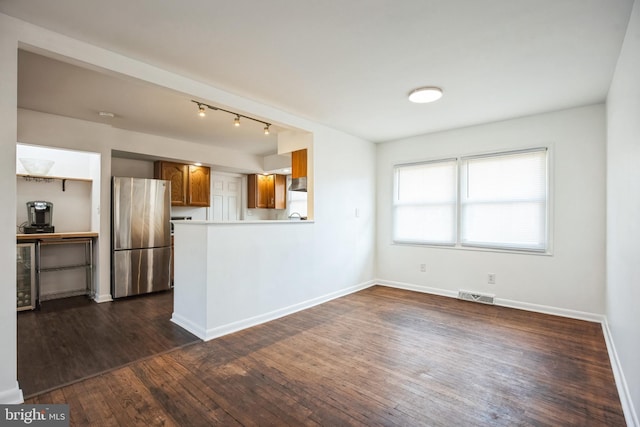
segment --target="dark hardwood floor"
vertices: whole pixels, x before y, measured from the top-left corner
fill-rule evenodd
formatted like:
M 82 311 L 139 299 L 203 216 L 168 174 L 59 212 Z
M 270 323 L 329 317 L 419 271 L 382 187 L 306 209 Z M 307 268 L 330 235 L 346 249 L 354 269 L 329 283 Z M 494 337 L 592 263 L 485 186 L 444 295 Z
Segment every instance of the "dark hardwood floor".
M 171 291 L 118 300 L 114 302 L 97 304 L 83 296 L 43 302 L 40 310 L 18 313 L 18 381 L 26 397 L 113 369 L 134 361 L 199 341 L 196 337 L 169 321 L 173 310 L 173 296 Z
M 466 302 L 448 298 L 377 286 L 268 323 L 204 343 L 198 343 L 158 355 L 30 399 L 28 403 L 69 403 L 72 425 L 155 425 L 178 426 L 240 425 L 405 426 L 621 426 L 625 424 L 600 324 Z

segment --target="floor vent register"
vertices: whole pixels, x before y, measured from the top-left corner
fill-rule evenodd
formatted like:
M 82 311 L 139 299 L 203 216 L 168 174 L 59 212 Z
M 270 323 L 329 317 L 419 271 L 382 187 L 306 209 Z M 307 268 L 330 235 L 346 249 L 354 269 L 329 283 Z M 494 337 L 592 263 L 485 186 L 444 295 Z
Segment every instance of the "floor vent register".
M 494 295 L 462 290 L 459 290 L 458 294 L 458 298 L 462 300 L 487 304 L 494 305 Z

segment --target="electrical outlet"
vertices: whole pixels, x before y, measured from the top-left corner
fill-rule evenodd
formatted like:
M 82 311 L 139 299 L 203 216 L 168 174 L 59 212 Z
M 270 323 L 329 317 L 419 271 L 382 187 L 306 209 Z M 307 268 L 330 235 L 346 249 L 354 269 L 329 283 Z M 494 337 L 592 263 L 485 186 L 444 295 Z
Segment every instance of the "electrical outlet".
M 422 263 L 424 264 L 420 264 L 420 271 L 422 272 L 426 272 L 426 264 Z
M 496 282 L 496 274 L 494 273 L 489 273 L 488 276 L 488 284 L 495 284 Z

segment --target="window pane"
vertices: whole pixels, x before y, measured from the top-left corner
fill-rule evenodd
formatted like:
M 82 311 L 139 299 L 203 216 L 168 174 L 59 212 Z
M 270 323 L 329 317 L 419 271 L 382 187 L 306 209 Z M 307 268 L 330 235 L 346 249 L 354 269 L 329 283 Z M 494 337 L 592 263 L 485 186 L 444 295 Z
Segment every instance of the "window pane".
M 307 192 L 295 191 L 288 190 L 287 195 L 288 212 L 287 215 L 289 216 L 295 213 L 299 214 L 302 217 L 307 217 L 308 213 Z M 287 188 L 290 188 L 291 184 L 291 178 L 290 174 L 287 178 Z
M 463 174 L 467 174 L 462 182 L 466 184 L 466 190 L 463 194 L 468 201 L 542 199 L 546 197 L 546 152 L 542 151 L 534 152 L 520 153 L 463 160 Z
M 397 201 L 401 203 L 431 203 L 454 202 L 456 198 L 456 161 L 448 161 L 444 162 L 430 163 L 399 167 L 397 170 Z
M 545 219 L 546 215 L 544 203 L 524 203 L 468 204 L 463 206 L 462 213 L 464 220 L 462 224 L 462 244 L 483 246 L 513 248 L 546 249 L 546 236 Z
M 397 242 L 443 244 L 455 244 L 456 238 L 457 174 L 457 160 L 447 160 L 446 161 L 396 166 L 395 173 L 394 217 L 393 239 Z
M 447 205 L 419 206 L 400 206 L 396 207 L 394 220 L 394 240 L 400 242 L 404 242 L 440 244 L 451 244 L 455 243 L 455 205 L 451 204 Z
M 461 233 L 460 240 L 463 245 L 539 250 L 547 249 L 547 154 L 545 149 L 533 151 L 462 159 L 461 167 Z

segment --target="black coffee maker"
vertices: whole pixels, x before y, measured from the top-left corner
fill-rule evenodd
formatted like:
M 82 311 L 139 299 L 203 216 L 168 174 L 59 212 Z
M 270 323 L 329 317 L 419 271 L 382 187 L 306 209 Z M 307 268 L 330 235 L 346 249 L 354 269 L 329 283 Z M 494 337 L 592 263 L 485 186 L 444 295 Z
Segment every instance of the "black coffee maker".
M 47 233 L 54 233 L 54 227 L 52 224 L 52 219 L 53 205 L 51 202 L 43 201 L 30 201 L 26 203 L 28 212 L 27 214 L 28 224 L 24 228 L 24 234 Z

